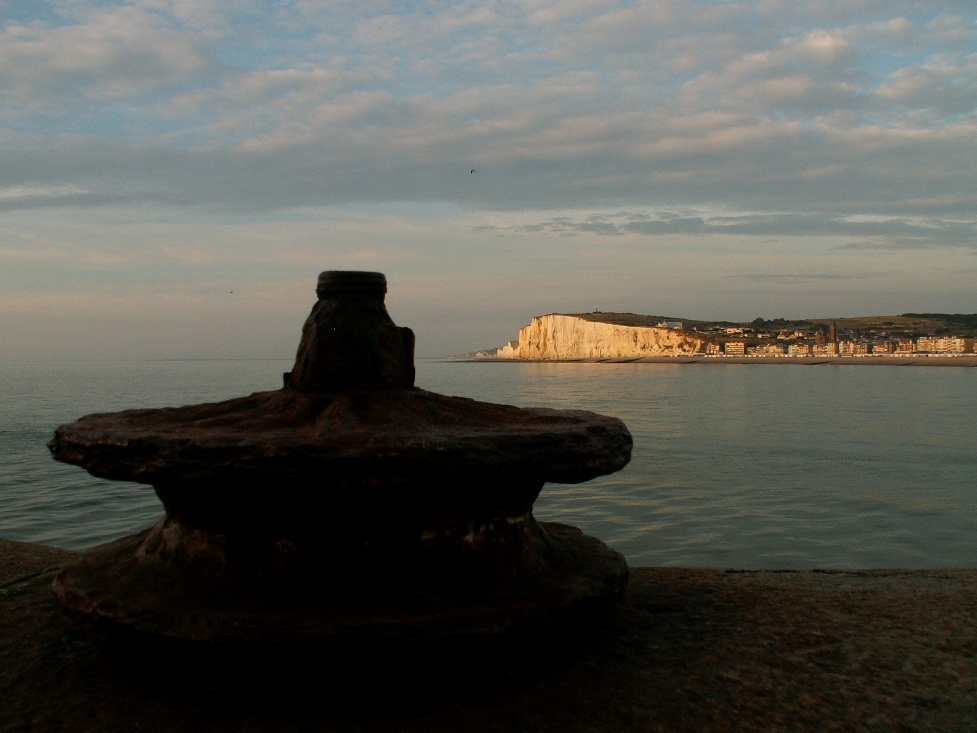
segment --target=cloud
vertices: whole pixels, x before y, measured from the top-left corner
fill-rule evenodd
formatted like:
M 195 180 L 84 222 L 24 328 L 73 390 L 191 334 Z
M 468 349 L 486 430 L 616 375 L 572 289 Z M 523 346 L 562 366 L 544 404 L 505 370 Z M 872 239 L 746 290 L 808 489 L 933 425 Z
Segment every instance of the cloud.
M 977 104 L 977 52 L 962 58 L 944 55 L 937 55 L 930 58 L 922 65 L 902 68 L 889 75 L 878 88 L 877 94 L 889 101 L 915 109 L 924 109 L 936 118 L 954 117 L 958 116 L 973 117 Z
M 666 259 L 671 278 L 654 286 L 681 299 L 702 286 L 716 309 L 726 308 L 726 291 L 757 298 L 756 280 L 729 280 L 728 273 L 822 272 L 821 259 L 832 260 L 831 274 L 877 272 L 882 256 L 890 268 L 871 283 L 902 294 L 927 281 L 939 300 L 972 299 L 972 281 L 964 276 L 975 252 L 977 141 L 977 19 L 972 0 L 948 0 L 935 7 L 909 0 L 834 2 L 663 0 L 461 0 L 455 3 L 423 3 L 218 0 L 38 0 L 5 4 L 0 34 L 0 250 L 0 286 L 55 288 L 74 279 L 54 255 L 82 264 L 90 253 L 85 286 L 106 288 L 123 272 L 132 278 L 217 278 L 221 268 L 252 268 L 258 281 L 330 260 L 343 266 L 400 268 L 409 277 L 429 267 L 448 292 L 463 292 L 475 272 L 514 309 L 570 291 L 601 290 L 603 302 L 648 290 L 647 281 Z M 32 259 L 29 242 L 37 242 L 45 257 Z M 936 249 L 944 269 L 932 276 Z
M 674 235 L 780 238 L 788 240 L 815 237 L 828 238 L 835 241 L 835 247 L 842 250 L 879 250 L 949 248 L 977 249 L 977 221 L 965 221 L 931 218 L 869 217 L 865 218 L 801 213 L 758 213 L 726 214 L 659 211 L 655 212 L 620 212 L 612 214 L 594 214 L 581 218 L 566 216 L 554 217 L 543 221 L 506 226 L 480 227 L 481 231 L 497 230 L 518 234 L 546 232 L 563 235 L 594 234 L 608 236 L 636 235 L 654 237 Z M 858 241 L 837 242 L 854 238 Z
M 775 273 L 747 273 L 726 275 L 727 279 L 751 281 L 761 283 L 775 283 L 783 285 L 809 283 L 846 281 L 867 279 L 870 275 L 864 274 L 856 274 L 806 273 L 802 274 L 783 272 Z
M 157 15 L 135 5 L 93 7 L 78 18 L 57 26 L 51 22 L 7 23 L 0 34 L 0 73 L 5 81 L 0 95 L 10 103 L 38 105 L 48 110 L 59 104 L 79 99 L 112 101 L 136 97 L 180 83 L 208 68 L 212 64 L 192 33 L 173 27 Z
M 821 211 L 922 214 L 951 202 L 959 210 L 975 164 L 975 64 L 959 40 L 974 29 L 963 15 L 919 16 L 910 4 L 872 5 L 832 15 L 823 7 L 796 12 L 793 26 L 764 3 L 721 6 L 666 1 L 640 4 L 468 3 L 447 7 L 414 5 L 401 12 L 297 2 L 274 9 L 237 3 L 144 0 L 123 5 L 83 7 L 74 16 L 7 24 L 2 35 L 0 66 L 20 107 L 6 114 L 9 167 L 0 172 L 0 185 L 69 185 L 115 199 L 259 210 L 364 202 L 439 201 L 496 209 L 625 204 L 635 206 L 685 202 L 753 209 L 790 210 L 798 200 Z M 24 205 L 81 205 L 84 198 L 21 199 Z M 457 181 L 472 166 L 480 169 L 477 181 Z

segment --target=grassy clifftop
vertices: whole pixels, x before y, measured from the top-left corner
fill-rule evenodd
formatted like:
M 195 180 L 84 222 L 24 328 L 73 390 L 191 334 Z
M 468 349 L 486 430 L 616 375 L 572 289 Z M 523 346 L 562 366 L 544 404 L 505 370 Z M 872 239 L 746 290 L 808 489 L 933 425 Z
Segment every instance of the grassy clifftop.
M 750 327 L 764 329 L 799 329 L 822 327 L 827 330 L 835 323 L 839 329 L 855 331 L 886 331 L 902 333 L 915 336 L 932 334 L 977 337 L 977 314 L 908 313 L 899 315 L 826 318 L 815 318 L 792 320 L 779 318 L 768 320 L 759 318 L 749 322 L 715 321 L 706 321 L 669 316 L 645 315 L 630 313 L 615 313 L 593 312 L 591 313 L 567 314 L 589 321 L 635 327 L 653 327 L 664 321 L 680 321 L 688 328 L 706 329 L 712 327 Z

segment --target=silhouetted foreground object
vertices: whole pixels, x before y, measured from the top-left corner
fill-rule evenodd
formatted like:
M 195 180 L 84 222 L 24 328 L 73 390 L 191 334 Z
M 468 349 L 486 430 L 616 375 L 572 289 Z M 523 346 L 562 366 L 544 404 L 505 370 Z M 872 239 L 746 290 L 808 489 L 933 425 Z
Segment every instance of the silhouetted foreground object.
M 535 521 L 531 508 L 545 481 L 576 483 L 621 469 L 629 461 L 632 439 L 621 420 L 584 411 L 520 408 L 440 395 L 414 387 L 413 332 L 395 325 L 383 305 L 387 282 L 381 273 L 325 272 L 319 276 L 318 300 L 304 326 L 296 361 L 282 389 L 211 404 L 90 415 L 58 428 L 49 446 L 56 459 L 82 466 L 98 477 L 153 484 L 167 516 L 148 531 L 95 548 L 58 575 L 52 587 L 64 608 L 98 622 L 164 636 L 213 641 L 229 640 L 345 646 L 389 640 L 422 640 L 507 631 L 617 596 L 628 580 L 624 557 L 572 527 Z

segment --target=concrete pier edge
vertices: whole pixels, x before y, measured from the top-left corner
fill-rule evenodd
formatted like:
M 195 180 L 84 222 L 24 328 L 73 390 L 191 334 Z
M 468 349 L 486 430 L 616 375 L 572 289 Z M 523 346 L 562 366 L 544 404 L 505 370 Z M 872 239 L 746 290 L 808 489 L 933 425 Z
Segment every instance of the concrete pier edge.
M 51 577 L 75 552 L 0 539 L 0 731 L 267 731 L 717 731 L 960 731 L 977 729 L 977 570 L 876 570 L 754 571 L 690 568 L 633 568 L 625 596 L 598 619 L 548 635 L 528 634 L 501 644 L 432 650 L 409 648 L 388 655 L 354 659 L 328 655 L 261 655 L 242 649 L 204 659 L 186 648 L 96 638 L 64 617 L 50 590 Z

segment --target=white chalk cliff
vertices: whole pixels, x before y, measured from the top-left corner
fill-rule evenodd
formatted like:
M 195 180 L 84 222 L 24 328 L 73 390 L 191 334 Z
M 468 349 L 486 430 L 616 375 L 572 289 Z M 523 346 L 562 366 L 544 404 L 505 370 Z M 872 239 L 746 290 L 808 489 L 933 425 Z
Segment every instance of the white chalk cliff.
M 609 324 L 570 315 L 550 314 L 533 318 L 531 323 L 519 330 L 519 339 L 500 348 L 497 355 L 501 358 L 531 360 L 551 360 L 585 358 L 616 358 L 687 355 L 705 352 L 707 341 L 683 331 L 661 327 L 638 327 Z

